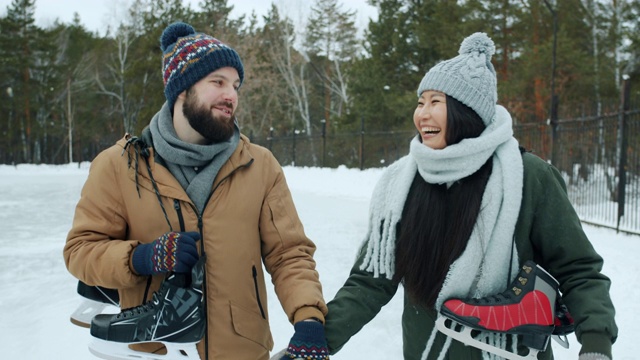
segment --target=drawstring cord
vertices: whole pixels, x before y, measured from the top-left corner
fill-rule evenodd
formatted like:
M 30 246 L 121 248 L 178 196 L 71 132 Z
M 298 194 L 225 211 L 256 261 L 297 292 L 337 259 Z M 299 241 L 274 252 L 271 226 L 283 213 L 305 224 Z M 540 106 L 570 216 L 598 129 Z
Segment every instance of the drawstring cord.
M 135 156 L 134 162 L 135 178 L 136 189 L 139 197 L 141 197 L 139 186 L 138 173 L 139 175 L 139 157 L 143 158 L 145 162 L 147 171 L 150 177 L 151 183 L 158 201 L 170 230 L 173 231 L 172 225 L 169 220 L 167 212 L 164 205 L 156 182 L 151 169 L 149 160 L 150 156 L 150 153 L 146 143 L 141 139 L 135 136 L 126 135 L 128 138 L 122 153 L 127 152 L 128 158 L 128 167 L 131 168 L 132 158 L 132 154 L 126 150 L 132 145 L 134 150 Z
M 151 183 L 158 201 L 170 230 L 173 231 L 173 229 L 163 202 L 156 182 L 152 172 L 149 160 L 150 154 L 147 144 L 141 138 L 127 134 L 126 136 L 127 140 L 121 155 L 127 152 L 128 158 L 128 167 L 131 168 L 132 162 L 132 153 L 126 150 L 131 146 L 133 146 L 135 157 L 133 160 L 134 164 L 136 189 L 139 197 L 141 197 L 139 186 L 138 174 L 139 168 L 139 156 L 144 159 Z M 142 303 L 145 303 L 150 289 L 152 276 L 149 276 L 145 290 Z M 208 330 L 205 333 L 205 351 L 206 357 L 208 360 Z M 202 240 L 201 243 L 201 252 L 204 257 L 204 245 Z M 205 285 L 205 281 L 203 281 L 203 290 L 206 295 Z M 204 303 L 205 314 L 206 312 L 206 300 Z M 251 161 L 248 165 L 249 165 L 253 162 Z M 208 321 L 206 325 L 208 328 Z
M 139 198 L 141 197 L 139 185 L 139 158 L 141 157 L 145 160 L 146 168 L 148 173 L 156 196 L 170 230 L 173 231 L 173 228 L 171 224 L 160 194 L 157 184 L 153 176 L 149 161 L 150 153 L 146 143 L 138 137 L 127 134 L 126 136 L 127 140 L 122 152 L 121 157 L 126 151 L 128 158 L 128 168 L 131 168 L 133 159 L 133 164 L 135 172 L 135 182 L 136 188 Z M 148 276 L 147 282 L 141 304 L 146 303 L 152 281 L 152 276 Z M 132 160 L 132 152 L 127 150 L 132 145 L 135 156 Z

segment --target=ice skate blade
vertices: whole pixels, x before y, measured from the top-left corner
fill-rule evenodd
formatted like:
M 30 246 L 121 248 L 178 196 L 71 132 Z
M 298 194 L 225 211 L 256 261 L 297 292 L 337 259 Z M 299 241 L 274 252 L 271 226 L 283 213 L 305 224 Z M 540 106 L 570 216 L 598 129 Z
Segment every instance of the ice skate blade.
M 89 347 L 89 351 L 98 358 L 110 360 L 201 360 L 196 347 L 196 343 L 178 343 L 162 342 L 167 349 L 167 354 L 163 355 L 143 352 L 133 350 L 128 347 L 129 343 L 122 343 L 106 341 L 101 339 L 92 338 Z
M 92 320 L 94 316 L 102 313 L 104 309 L 108 307 L 113 307 L 115 310 L 115 307 L 111 305 L 89 299 L 83 299 L 83 301 L 73 313 L 70 317 L 70 321 L 74 324 L 81 327 L 89 328 Z
M 285 354 L 287 349 L 285 348 L 270 357 L 270 360 L 280 360 Z
M 439 316 L 436 322 L 436 328 L 444 334 L 469 346 L 475 347 L 484 351 L 489 352 L 510 360 L 537 360 L 538 350 L 529 348 L 529 353 L 526 355 L 520 355 L 507 350 L 498 348 L 473 338 L 471 334 L 472 329 L 469 327 L 461 325 L 454 321 L 443 316 Z M 452 328 L 447 327 L 446 320 L 451 320 Z M 461 329 L 456 330 L 456 325 Z
M 568 339 L 566 335 L 553 335 L 550 337 L 554 340 L 564 348 L 569 349 L 569 343 Z

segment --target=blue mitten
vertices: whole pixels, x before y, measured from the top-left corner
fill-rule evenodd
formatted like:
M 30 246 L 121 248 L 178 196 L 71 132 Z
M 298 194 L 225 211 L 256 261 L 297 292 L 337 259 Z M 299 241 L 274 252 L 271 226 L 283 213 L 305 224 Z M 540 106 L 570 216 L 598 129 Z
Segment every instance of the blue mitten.
M 152 242 L 147 244 L 141 244 L 134 248 L 132 258 L 132 265 L 135 271 L 141 275 L 152 275 L 169 272 L 185 273 L 190 272 L 192 267 L 197 261 L 199 256 L 195 242 L 201 238 L 198 232 L 168 232 Z
M 329 351 L 324 332 L 324 328 L 323 324 L 317 321 L 299 321 L 294 326 L 295 331 L 288 346 L 284 355 L 280 360 L 301 359 L 312 359 L 329 360 Z

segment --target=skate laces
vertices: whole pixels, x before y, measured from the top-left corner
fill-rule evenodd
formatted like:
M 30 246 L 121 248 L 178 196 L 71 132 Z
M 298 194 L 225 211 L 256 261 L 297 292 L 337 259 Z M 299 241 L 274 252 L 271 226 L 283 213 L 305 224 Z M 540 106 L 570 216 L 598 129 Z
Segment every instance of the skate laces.
M 476 305 L 492 305 L 498 303 L 507 303 L 512 300 L 510 296 L 505 296 L 505 295 L 501 293 L 499 294 L 492 295 L 482 298 L 473 298 L 468 300 L 471 304 Z
M 118 319 L 126 318 L 147 313 L 154 310 L 155 307 L 160 304 L 163 295 L 159 295 L 159 293 L 165 285 L 163 282 L 163 286 L 159 290 L 152 293 L 152 298 L 148 301 L 143 304 L 139 305 L 135 307 L 125 309 L 115 316 Z M 189 280 L 186 275 L 176 273 L 172 273 L 163 281 L 169 283 L 176 287 L 180 287 L 184 288 L 189 286 Z
M 141 305 L 134 307 L 122 310 L 119 314 L 116 315 L 116 319 L 121 319 L 143 314 L 152 311 L 156 305 L 160 303 L 158 296 L 156 291 L 152 295 L 152 299 L 145 303 Z

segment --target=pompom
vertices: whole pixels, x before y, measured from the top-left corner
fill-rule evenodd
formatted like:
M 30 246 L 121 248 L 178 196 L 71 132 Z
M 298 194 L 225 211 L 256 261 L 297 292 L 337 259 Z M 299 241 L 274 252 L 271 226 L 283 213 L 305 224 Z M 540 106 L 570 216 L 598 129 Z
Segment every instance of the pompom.
M 477 32 L 465 38 L 461 44 L 459 51 L 459 55 L 474 53 L 474 52 L 487 54 L 490 58 L 495 52 L 495 47 L 494 42 L 490 39 L 486 33 L 481 32 Z
M 161 49 L 164 53 L 168 47 L 176 42 L 179 38 L 196 33 L 194 28 L 190 25 L 182 22 L 177 22 L 170 25 L 164 30 L 160 39 L 161 45 Z

